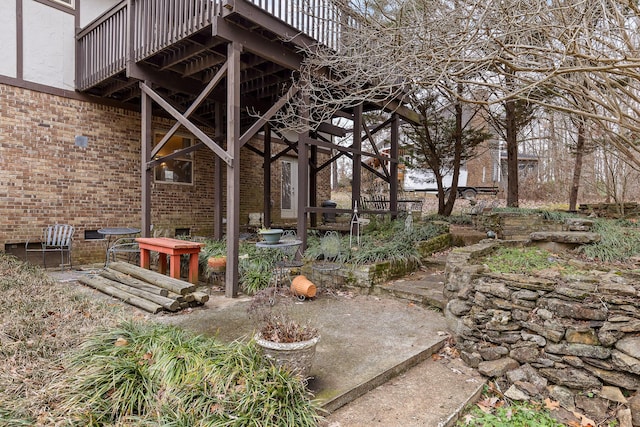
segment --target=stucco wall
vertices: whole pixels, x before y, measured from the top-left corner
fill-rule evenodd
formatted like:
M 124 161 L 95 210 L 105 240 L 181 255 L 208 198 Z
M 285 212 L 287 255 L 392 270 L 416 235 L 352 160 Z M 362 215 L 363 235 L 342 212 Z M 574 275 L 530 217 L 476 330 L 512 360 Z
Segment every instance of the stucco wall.
M 23 36 L 24 40 L 23 57 L 23 76 L 24 80 L 63 89 L 74 90 L 75 38 L 74 15 L 32 0 L 25 0 L 23 4 Z
M 0 38 L 2 49 L 2 61 L 0 61 L 0 75 L 5 75 L 11 77 L 16 77 L 17 69 L 17 49 L 16 26 L 16 17 L 15 2 L 3 1 L 0 4 Z
M 79 10 L 80 14 L 80 27 L 83 28 L 96 18 L 116 4 L 121 2 L 118 0 L 82 0 L 81 6 Z

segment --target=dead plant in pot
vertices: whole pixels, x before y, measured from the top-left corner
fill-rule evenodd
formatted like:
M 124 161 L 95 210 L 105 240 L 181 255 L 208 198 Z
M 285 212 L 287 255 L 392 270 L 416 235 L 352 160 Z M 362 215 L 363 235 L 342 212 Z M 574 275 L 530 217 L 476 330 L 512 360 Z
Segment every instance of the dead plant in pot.
M 249 310 L 249 316 L 257 322 L 257 331 L 254 337 L 256 344 L 260 347 L 265 358 L 276 365 L 305 377 L 309 376 L 315 353 L 317 344 L 320 338 L 319 331 L 308 322 L 299 322 L 290 315 L 288 305 L 295 299 L 285 291 L 285 295 L 278 293 L 279 289 L 269 288 L 258 292 L 254 295 Z

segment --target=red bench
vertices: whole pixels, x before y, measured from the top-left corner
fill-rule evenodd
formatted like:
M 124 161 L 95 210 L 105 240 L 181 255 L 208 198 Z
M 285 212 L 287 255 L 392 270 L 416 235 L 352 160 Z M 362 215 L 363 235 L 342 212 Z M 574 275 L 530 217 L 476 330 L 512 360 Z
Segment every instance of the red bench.
M 202 246 L 201 243 L 169 238 L 136 238 L 140 248 L 140 266 L 146 269 L 150 269 L 150 251 L 154 251 L 159 253 L 159 272 L 166 275 L 167 260 L 165 255 L 168 255 L 170 259 L 170 276 L 180 280 L 180 255 L 189 255 L 189 283 L 198 284 L 198 256 Z

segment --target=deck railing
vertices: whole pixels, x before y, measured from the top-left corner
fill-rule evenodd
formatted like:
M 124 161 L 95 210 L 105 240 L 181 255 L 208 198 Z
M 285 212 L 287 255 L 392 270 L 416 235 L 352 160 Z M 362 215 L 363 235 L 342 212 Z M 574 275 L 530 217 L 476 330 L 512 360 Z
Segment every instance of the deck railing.
M 126 1 L 122 1 L 99 17 L 81 31 L 76 38 L 77 47 L 76 64 L 76 88 L 80 90 L 86 89 L 126 69 L 126 42 L 127 14 Z
M 132 57 L 134 61 L 139 61 L 211 25 L 214 17 L 220 15 L 223 3 L 219 0 L 129 0 L 133 9 L 129 15 L 127 0 L 123 0 L 99 17 L 77 34 L 77 66 L 76 87 L 80 90 L 85 90 L 114 75 L 125 70 L 129 51 L 128 28 L 131 28 Z M 343 13 L 332 0 L 245 0 L 325 45 L 337 49 L 340 32 L 343 25 L 353 25 L 354 19 Z

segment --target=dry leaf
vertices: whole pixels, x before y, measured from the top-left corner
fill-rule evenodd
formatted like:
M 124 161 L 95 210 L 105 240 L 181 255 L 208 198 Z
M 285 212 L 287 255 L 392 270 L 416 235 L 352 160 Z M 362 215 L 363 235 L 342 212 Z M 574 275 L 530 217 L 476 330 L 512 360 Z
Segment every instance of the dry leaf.
M 498 403 L 498 398 L 496 397 L 492 397 L 490 398 L 486 398 L 482 400 L 477 402 L 477 406 L 484 412 L 488 414 L 492 412 L 492 410 L 496 407 L 496 403 Z
M 488 407 L 479 402 L 478 401 L 477 405 L 481 411 L 487 414 L 491 414 L 493 409 L 492 407 Z
M 544 402 L 545 402 L 546 409 L 551 410 L 549 411 L 558 410 L 560 406 L 560 405 L 558 401 L 553 401 L 549 398 L 545 398 Z
M 118 347 L 122 347 L 128 345 L 128 341 L 124 338 L 120 337 L 115 341 L 114 346 Z
M 147 364 L 151 365 L 153 362 L 153 356 L 151 352 L 147 352 L 142 356 L 142 360 L 140 361 L 139 362 L 140 365 Z
M 507 417 L 507 420 L 511 420 L 511 419 L 513 415 L 512 409 L 511 408 L 507 409 L 507 410 L 505 414 L 506 419 Z
M 596 425 L 595 421 L 592 420 L 580 413 L 575 411 L 571 411 L 576 418 L 580 419 L 580 427 L 595 427 Z
M 443 357 L 439 354 L 435 353 L 433 354 L 432 355 L 432 360 L 437 361 L 442 359 Z
M 466 414 L 463 418 L 464 418 L 464 422 L 466 426 L 467 425 L 473 422 L 475 418 L 474 416 L 470 414 Z

